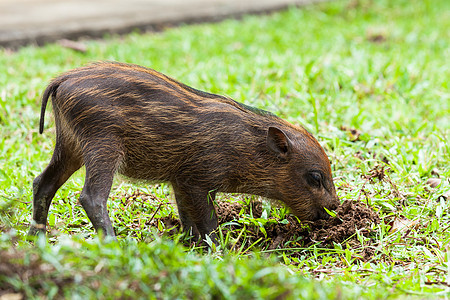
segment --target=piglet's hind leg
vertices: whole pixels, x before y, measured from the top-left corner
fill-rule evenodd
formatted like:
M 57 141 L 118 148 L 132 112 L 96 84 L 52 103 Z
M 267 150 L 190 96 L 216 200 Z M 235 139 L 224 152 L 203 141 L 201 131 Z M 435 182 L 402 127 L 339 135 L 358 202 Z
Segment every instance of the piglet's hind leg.
M 63 141 L 61 137 L 58 137 L 56 143 L 54 152 L 51 160 L 49 164 L 40 175 L 35 178 L 33 182 L 33 220 L 28 235 L 36 235 L 40 233 L 45 233 L 48 214 L 51 203 L 54 196 L 58 189 L 67 181 L 70 176 L 82 166 L 82 161 L 81 156 L 76 153 L 69 143 Z

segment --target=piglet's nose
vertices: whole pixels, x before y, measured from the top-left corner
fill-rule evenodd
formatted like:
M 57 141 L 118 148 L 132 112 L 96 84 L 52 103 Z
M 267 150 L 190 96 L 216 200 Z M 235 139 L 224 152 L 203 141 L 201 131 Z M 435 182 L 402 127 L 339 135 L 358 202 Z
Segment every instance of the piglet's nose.
M 316 219 L 321 219 L 325 220 L 330 218 L 330 215 L 326 212 L 324 208 L 323 208 L 319 210 L 318 210 Z
M 325 210 L 324 213 L 321 214 L 321 219 L 327 220 L 328 219 L 331 217 Z

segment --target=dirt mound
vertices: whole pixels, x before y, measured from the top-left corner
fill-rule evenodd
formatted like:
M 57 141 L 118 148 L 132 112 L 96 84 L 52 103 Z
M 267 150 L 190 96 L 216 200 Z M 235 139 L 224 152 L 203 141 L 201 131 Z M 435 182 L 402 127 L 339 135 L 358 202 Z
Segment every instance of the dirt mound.
M 300 222 L 296 217 L 291 215 L 287 216 L 285 220 L 279 220 L 273 217 L 269 217 L 268 220 L 262 220 L 263 206 L 261 202 L 252 202 L 249 204 L 244 204 L 237 202 L 219 202 L 218 207 L 216 209 L 220 225 L 229 222 L 234 222 L 224 228 L 225 231 L 235 230 L 237 234 L 243 226 L 246 226 L 246 237 L 245 241 L 237 241 L 235 246 L 240 246 L 244 243 L 250 245 L 259 240 L 259 247 L 270 250 L 279 248 L 283 248 L 287 242 L 290 246 L 307 247 L 315 243 L 320 243 L 322 246 L 333 245 L 333 243 L 347 243 L 351 245 L 359 244 L 356 234 L 356 230 L 362 235 L 368 237 L 371 232 L 371 225 L 380 223 L 380 219 L 378 214 L 365 204 L 361 202 L 346 200 L 341 205 L 336 211 L 336 217 L 331 217 L 326 220 L 320 220 L 316 222 Z M 168 227 L 176 226 L 180 230 L 180 222 L 169 217 L 166 217 L 160 220 Z M 251 216 L 256 220 L 252 222 L 248 221 Z
M 310 239 L 314 241 L 342 243 L 343 242 L 355 234 L 357 229 L 362 235 L 367 236 L 370 232 L 370 227 L 372 223 L 377 224 L 381 221 L 377 213 L 361 202 L 346 200 L 341 205 L 336 211 L 336 217 L 325 220 L 320 220 L 311 226 Z

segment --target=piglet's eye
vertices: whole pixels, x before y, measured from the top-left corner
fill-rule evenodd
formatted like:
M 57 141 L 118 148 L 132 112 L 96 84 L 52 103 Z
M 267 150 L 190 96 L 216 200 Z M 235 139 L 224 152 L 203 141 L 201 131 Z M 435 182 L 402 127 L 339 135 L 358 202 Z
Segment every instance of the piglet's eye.
M 316 187 L 320 187 L 322 183 L 322 176 L 320 172 L 316 171 L 311 171 L 313 172 L 308 173 L 307 180 L 310 185 Z

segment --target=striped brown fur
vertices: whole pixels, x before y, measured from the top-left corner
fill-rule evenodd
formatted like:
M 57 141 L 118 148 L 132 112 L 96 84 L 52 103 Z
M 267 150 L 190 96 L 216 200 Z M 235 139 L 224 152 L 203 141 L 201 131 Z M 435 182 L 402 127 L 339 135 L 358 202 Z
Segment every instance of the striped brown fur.
M 214 212 L 213 200 L 217 192 L 234 192 L 252 194 L 282 201 L 301 219 L 312 220 L 326 216 L 324 208 L 334 209 L 339 204 L 333 183 L 329 161 L 324 151 L 315 138 L 303 128 L 292 125 L 270 113 L 241 104 L 229 98 L 196 90 L 158 72 L 141 66 L 112 62 L 100 62 L 66 72 L 52 81 L 43 94 L 39 132 L 43 132 L 45 111 L 48 99 L 52 100 L 56 130 L 56 141 L 53 156 L 47 168 L 33 181 L 33 223 L 30 234 L 45 230 L 49 206 L 56 191 L 81 166 L 86 165 L 86 180 L 79 200 L 96 229 L 113 236 L 114 232 L 105 207 L 115 173 L 119 173 L 131 178 L 156 182 L 168 182 L 172 184 L 181 220 L 185 229 L 197 237 L 203 237 L 208 234 L 215 238 L 213 231 L 217 228 L 217 219 Z

